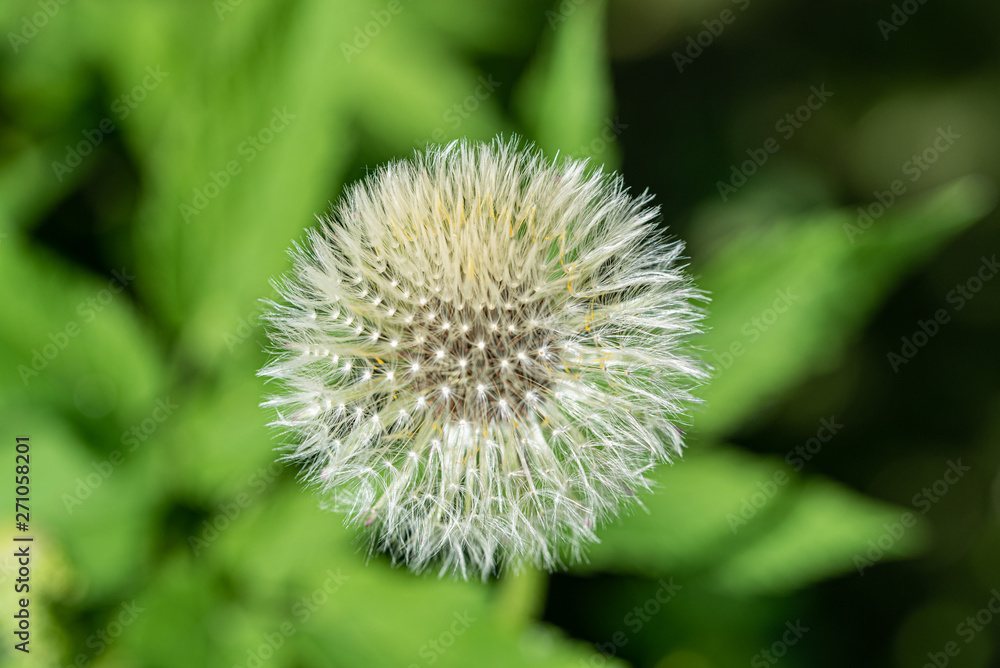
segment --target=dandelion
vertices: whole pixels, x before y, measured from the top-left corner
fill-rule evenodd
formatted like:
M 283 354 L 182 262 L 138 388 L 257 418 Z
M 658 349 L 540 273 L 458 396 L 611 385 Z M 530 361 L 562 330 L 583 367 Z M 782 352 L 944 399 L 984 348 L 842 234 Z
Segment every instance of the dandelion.
M 275 354 L 260 374 L 280 382 L 281 390 L 263 404 L 277 411 L 274 424 L 292 435 L 287 458 L 301 463 L 304 478 L 317 487 L 328 506 L 345 513 L 349 524 L 363 528 L 372 545 L 418 572 L 435 563 L 443 574 L 487 576 L 505 565 L 552 568 L 579 559 L 601 523 L 638 502 L 637 491 L 648 489 L 651 468 L 681 452 L 683 419 L 706 372 L 686 349 L 703 316 L 697 304 L 704 299 L 679 264 L 683 243 L 665 241 L 656 231 L 650 195 L 630 196 L 620 178 L 574 160 L 548 161 L 532 148 L 498 140 L 490 144 L 462 141 L 418 153 L 413 160 L 389 163 L 347 191 L 338 207 L 293 251 L 294 269 L 276 285 L 284 303 L 271 305 L 269 320 Z

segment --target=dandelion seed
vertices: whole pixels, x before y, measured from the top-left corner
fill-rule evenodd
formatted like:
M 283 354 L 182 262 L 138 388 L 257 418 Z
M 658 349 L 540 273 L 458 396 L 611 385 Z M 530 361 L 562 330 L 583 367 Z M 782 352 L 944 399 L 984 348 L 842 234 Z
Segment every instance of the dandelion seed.
M 684 414 L 706 372 L 687 349 L 698 330 L 705 296 L 693 286 L 679 262 L 683 244 L 660 238 L 650 195 L 630 196 L 619 177 L 589 168 L 584 161 L 548 161 L 533 149 L 498 140 L 490 144 L 459 142 L 418 153 L 413 160 L 390 163 L 348 190 L 337 208 L 294 254 L 294 269 L 277 285 L 285 303 L 270 308 L 273 359 L 260 373 L 277 381 L 282 389 L 265 403 L 280 411 L 275 424 L 291 431 L 290 454 L 348 521 L 371 537 L 371 545 L 418 571 L 435 564 L 441 572 L 486 577 L 504 567 L 531 564 L 551 569 L 580 557 L 598 525 L 636 503 L 636 492 L 649 488 L 649 466 L 681 453 Z M 335 410 L 315 411 L 317 394 L 344 397 Z M 325 351 L 322 356 L 297 357 L 303 348 Z M 332 312 L 339 316 L 316 320 L 316 313 Z M 375 369 L 389 382 L 372 382 Z

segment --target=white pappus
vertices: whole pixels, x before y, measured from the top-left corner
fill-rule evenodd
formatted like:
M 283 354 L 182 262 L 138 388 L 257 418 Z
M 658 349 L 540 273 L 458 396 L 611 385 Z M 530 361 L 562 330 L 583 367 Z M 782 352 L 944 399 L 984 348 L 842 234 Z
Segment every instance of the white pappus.
M 419 151 L 412 160 L 390 162 L 347 190 L 337 206 L 293 253 L 294 268 L 276 284 L 282 303 L 268 307 L 273 358 L 261 372 L 281 386 L 264 404 L 277 412 L 273 424 L 289 434 L 288 453 L 329 504 L 370 536 L 372 549 L 383 550 L 417 572 L 435 564 L 444 573 L 485 578 L 503 565 L 553 567 L 579 558 L 600 523 L 637 502 L 636 491 L 649 488 L 648 470 L 681 452 L 683 419 L 708 371 L 690 352 L 690 338 L 699 332 L 704 294 L 694 287 L 680 262 L 683 243 L 663 239 L 654 222 L 658 214 L 648 194 L 632 197 L 617 176 L 572 159 L 546 160 L 536 148 L 498 139 L 490 143 L 460 141 Z

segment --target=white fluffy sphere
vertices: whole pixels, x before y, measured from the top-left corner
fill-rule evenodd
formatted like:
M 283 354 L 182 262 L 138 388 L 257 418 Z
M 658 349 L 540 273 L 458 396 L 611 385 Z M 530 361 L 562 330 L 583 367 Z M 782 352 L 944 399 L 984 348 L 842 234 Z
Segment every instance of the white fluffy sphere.
M 652 222 L 658 214 L 648 195 L 630 196 L 617 176 L 589 169 L 584 161 L 548 161 L 532 148 L 498 140 L 490 144 L 462 141 L 418 153 L 413 160 L 390 163 L 347 190 L 336 209 L 294 254 L 294 268 L 277 284 L 284 303 L 272 305 L 269 317 L 275 354 L 261 373 L 278 381 L 282 389 L 265 403 L 277 410 L 276 424 L 291 434 L 288 458 L 301 463 L 306 476 L 351 524 L 365 527 L 373 545 L 418 570 L 435 563 L 445 572 L 486 577 L 504 562 L 548 567 L 577 557 L 600 523 L 636 500 L 635 492 L 648 487 L 647 471 L 681 450 L 682 434 L 677 426 L 693 399 L 691 391 L 707 374 L 686 348 L 703 314 L 695 304 L 704 299 L 678 263 L 683 244 L 664 240 Z

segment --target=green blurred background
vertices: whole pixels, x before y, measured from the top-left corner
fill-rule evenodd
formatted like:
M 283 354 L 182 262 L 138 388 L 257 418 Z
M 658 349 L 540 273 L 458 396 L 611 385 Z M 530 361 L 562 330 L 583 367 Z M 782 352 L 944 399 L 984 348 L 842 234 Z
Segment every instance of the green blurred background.
M 1000 666 L 1000 528 L 1000 307 L 1000 280 L 990 281 L 1000 236 L 993 189 L 1000 176 L 1000 7 L 991 0 L 805 3 L 788 0 L 474 0 L 201 0 L 6 0 L 0 8 L 0 351 L 3 451 L 0 491 L 10 524 L 0 539 L 13 546 L 14 437 L 31 436 L 32 635 L 30 656 L 13 651 L 14 549 L 0 548 L 3 666 L 647 666 L 661 668 L 752 666 Z M 377 556 L 367 563 L 354 538 L 276 459 L 255 371 L 264 361 L 259 299 L 273 296 L 268 280 L 287 269 L 286 250 L 350 182 L 430 141 L 492 137 L 502 131 L 621 170 L 632 189 L 655 192 L 671 233 L 687 240 L 692 270 L 713 296 L 704 356 L 717 371 L 692 422 L 686 459 L 655 474 L 661 489 L 642 499 L 648 509 L 604 528 L 586 563 L 553 575 L 529 572 L 479 584 L 415 576 Z

